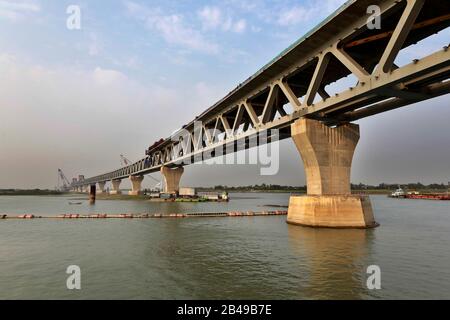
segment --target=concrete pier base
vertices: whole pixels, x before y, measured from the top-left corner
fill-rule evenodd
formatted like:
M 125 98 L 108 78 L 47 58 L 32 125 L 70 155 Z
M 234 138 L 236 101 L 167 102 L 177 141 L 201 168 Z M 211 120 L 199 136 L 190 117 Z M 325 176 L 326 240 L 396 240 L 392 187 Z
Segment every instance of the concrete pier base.
M 133 190 L 129 191 L 129 195 L 136 196 L 140 195 L 141 193 L 141 186 L 143 179 L 144 181 L 144 176 L 130 176 L 130 180 L 132 185 L 132 189 Z
M 369 197 L 356 195 L 344 196 L 292 196 L 290 199 L 287 219 L 287 223 L 305 226 L 318 227 L 341 228 L 370 228 L 378 226 L 374 219 L 371 204 Z
M 122 193 L 120 190 L 120 188 L 121 180 L 114 180 L 110 181 L 112 182 L 112 190 L 110 191 L 110 195 L 118 195 Z
M 161 174 L 163 175 L 164 179 L 164 193 L 177 193 L 179 190 L 179 188 L 181 177 L 184 171 L 183 167 L 174 168 L 162 167 L 161 170 Z
M 291 135 L 304 162 L 307 184 L 307 196 L 292 196 L 290 200 L 287 221 L 289 223 L 314 227 L 359 228 L 366 228 L 378 226 L 374 219 L 370 201 L 367 196 L 351 195 L 350 181 L 351 165 L 354 151 L 359 140 L 359 126 L 354 124 L 346 124 L 333 128 L 325 125 L 319 121 L 303 118 L 291 124 Z

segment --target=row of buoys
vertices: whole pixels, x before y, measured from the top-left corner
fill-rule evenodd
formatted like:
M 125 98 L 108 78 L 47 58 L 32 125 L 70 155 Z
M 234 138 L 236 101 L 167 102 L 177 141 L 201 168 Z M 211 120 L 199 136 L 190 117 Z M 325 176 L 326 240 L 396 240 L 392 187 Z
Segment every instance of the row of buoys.
M 282 215 L 286 215 L 287 213 L 287 211 L 267 211 L 259 212 L 248 211 L 244 212 L 229 212 L 227 215 L 231 217 L 250 216 L 257 216 Z
M 158 218 L 175 218 L 198 217 L 237 217 L 260 216 L 264 216 L 287 215 L 287 211 L 267 211 L 259 212 L 247 211 L 243 212 L 237 211 L 231 212 L 212 212 L 190 213 L 177 213 L 163 214 L 159 213 L 151 214 L 133 214 L 129 213 L 117 214 L 96 214 L 84 215 L 72 213 L 56 215 L 57 216 L 39 216 L 32 214 L 24 214 L 15 216 L 11 216 L 6 214 L 0 214 L 0 219 L 130 219 L 137 218 L 135 219 Z
M 59 218 L 66 219 L 77 219 L 81 216 L 78 214 L 64 214 L 56 216 Z
M 287 215 L 287 211 L 281 211 L 277 210 L 279 211 L 268 211 L 256 212 L 250 211 L 242 212 L 238 211 L 228 212 L 228 214 L 226 214 L 230 217 L 242 217 L 261 216 L 276 216 Z

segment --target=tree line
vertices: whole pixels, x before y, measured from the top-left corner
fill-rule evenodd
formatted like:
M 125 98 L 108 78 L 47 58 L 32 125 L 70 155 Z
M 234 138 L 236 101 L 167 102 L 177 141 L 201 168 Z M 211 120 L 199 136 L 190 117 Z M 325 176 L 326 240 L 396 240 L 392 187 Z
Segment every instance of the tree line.
M 381 183 L 377 185 L 363 184 L 364 183 L 355 184 L 351 183 L 351 189 L 356 191 L 361 190 L 394 190 L 400 187 L 405 189 L 412 190 L 446 190 L 449 188 L 449 184 L 439 183 L 434 183 L 426 185 L 420 182 L 415 183 Z M 218 191 L 222 190 L 233 191 L 246 191 L 250 190 L 255 191 L 281 190 L 286 191 L 306 191 L 306 186 L 288 186 L 276 184 L 264 184 L 260 184 L 241 186 L 237 186 L 217 185 L 213 187 L 209 188 L 198 188 L 196 189 L 214 190 Z

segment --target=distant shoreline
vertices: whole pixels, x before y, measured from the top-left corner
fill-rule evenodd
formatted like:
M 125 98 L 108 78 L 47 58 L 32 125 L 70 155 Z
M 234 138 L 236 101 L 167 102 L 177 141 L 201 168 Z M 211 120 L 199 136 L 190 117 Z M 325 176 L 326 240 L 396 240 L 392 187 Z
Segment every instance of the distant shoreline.
M 220 193 L 225 191 L 231 193 L 279 193 L 302 194 L 306 194 L 305 188 L 296 188 L 266 189 L 236 188 L 231 187 L 226 189 L 204 188 L 196 188 L 197 192 L 215 192 Z M 49 190 L 33 189 L 29 190 L 15 189 L 0 189 L 0 196 L 45 196 L 82 195 L 85 193 L 69 192 L 64 192 L 53 190 Z M 352 194 L 387 195 L 392 193 L 394 189 L 352 189 Z M 137 196 L 128 196 L 126 190 L 123 190 L 124 194 L 117 197 L 111 196 L 107 194 L 97 194 L 98 199 L 129 199 L 148 198 L 144 196 L 135 197 Z M 444 193 L 446 190 L 434 188 L 424 188 L 422 189 L 413 189 L 423 194 L 438 193 Z
M 45 190 L 37 189 L 27 190 L 7 189 L 3 189 L 1 190 L 0 191 L 0 196 L 25 196 L 29 195 L 34 196 L 40 196 L 59 195 L 63 195 L 66 193 L 54 190 Z

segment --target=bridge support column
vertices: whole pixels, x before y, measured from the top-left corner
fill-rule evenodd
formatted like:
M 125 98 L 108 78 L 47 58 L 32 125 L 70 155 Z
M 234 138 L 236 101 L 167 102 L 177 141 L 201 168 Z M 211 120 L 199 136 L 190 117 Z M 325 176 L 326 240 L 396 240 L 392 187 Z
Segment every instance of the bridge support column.
M 184 171 L 183 167 L 174 168 L 162 167 L 161 170 L 161 174 L 163 175 L 164 179 L 164 193 L 177 193 L 179 190 L 179 185 L 181 177 Z
M 106 182 L 99 182 L 98 185 L 99 185 L 99 189 L 97 191 L 98 195 L 99 194 L 105 193 L 105 188 Z
M 132 189 L 133 190 L 129 191 L 129 195 L 131 195 L 136 196 L 141 194 L 141 186 L 143 179 L 144 181 L 144 176 L 130 176 L 130 180 L 132 185 Z
M 110 195 L 116 195 L 121 194 L 120 188 L 121 180 L 119 179 L 115 180 L 112 180 L 112 190 L 110 191 Z
M 89 185 L 88 187 L 89 193 L 89 197 L 90 203 L 91 205 L 95 204 L 96 198 L 96 184 L 92 184 L 94 185 Z
M 367 196 L 351 195 L 350 180 L 351 165 L 354 151 L 359 140 L 359 126 L 354 124 L 348 124 L 334 128 L 328 127 L 318 121 L 302 118 L 291 125 L 291 134 L 304 162 L 307 182 L 307 196 L 291 196 L 289 205 L 287 222 L 293 224 L 316 227 L 353 228 L 366 228 L 378 226 L 374 219 L 370 200 Z

